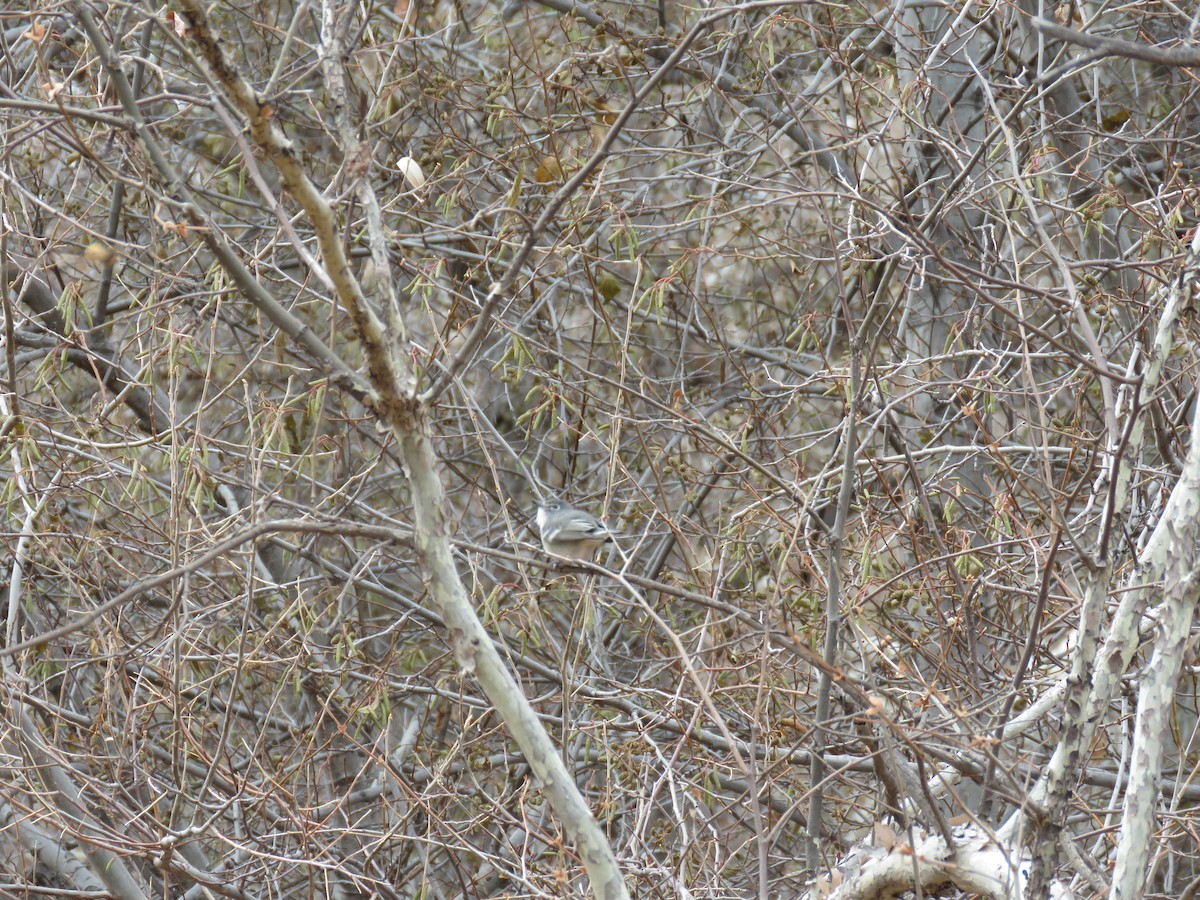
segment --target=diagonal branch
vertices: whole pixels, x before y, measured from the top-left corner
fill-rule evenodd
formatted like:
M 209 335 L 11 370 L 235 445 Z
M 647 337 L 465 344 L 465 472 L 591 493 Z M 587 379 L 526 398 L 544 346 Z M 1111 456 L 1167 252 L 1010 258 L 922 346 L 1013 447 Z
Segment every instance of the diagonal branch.
M 1174 67 L 1200 67 L 1200 48 L 1186 47 L 1167 49 L 1144 44 L 1102 37 L 1061 26 L 1036 16 L 1032 21 L 1035 28 L 1053 38 L 1097 51 L 1097 56 L 1116 56 L 1140 60 L 1160 65 Z

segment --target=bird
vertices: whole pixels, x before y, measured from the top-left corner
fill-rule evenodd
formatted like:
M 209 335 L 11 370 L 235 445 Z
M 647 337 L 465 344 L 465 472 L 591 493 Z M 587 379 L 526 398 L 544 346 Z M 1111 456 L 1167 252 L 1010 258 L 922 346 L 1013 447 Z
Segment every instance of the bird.
M 573 507 L 561 500 L 551 500 L 538 505 L 536 519 L 543 548 L 547 553 L 567 558 L 591 561 L 600 547 L 607 542 L 614 541 L 616 533 L 611 531 L 589 514 Z

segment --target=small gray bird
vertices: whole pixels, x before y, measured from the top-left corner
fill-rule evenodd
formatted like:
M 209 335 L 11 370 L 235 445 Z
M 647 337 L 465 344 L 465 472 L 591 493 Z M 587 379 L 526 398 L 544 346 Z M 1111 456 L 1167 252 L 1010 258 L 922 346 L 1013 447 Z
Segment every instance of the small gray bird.
M 590 515 L 559 500 L 551 500 L 538 506 L 536 519 L 543 547 L 548 553 L 573 559 L 592 560 L 598 548 L 607 542 L 613 541 L 615 534 Z

